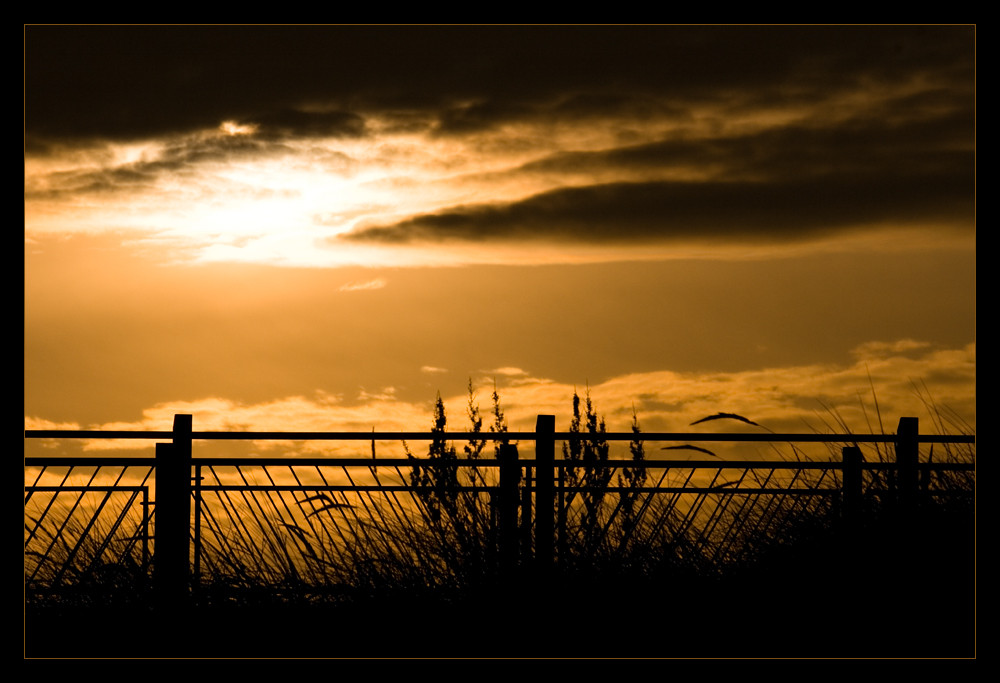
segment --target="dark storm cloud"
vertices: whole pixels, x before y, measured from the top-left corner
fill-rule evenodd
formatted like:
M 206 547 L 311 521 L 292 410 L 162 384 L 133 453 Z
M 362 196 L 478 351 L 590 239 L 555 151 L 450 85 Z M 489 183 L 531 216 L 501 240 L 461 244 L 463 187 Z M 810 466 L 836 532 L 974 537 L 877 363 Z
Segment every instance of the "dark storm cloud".
M 837 231 L 888 221 L 904 224 L 946 221 L 966 230 L 971 226 L 974 210 L 969 191 L 973 178 L 970 170 L 944 178 L 935 174 L 923 175 L 918 171 L 904 177 L 838 176 L 776 182 L 669 182 L 617 183 L 551 191 L 510 204 L 466 206 L 438 213 L 419 216 L 392 225 L 367 227 L 343 237 L 350 240 L 388 243 L 526 240 L 625 243 L 699 239 L 745 239 L 754 241 L 807 239 Z
M 914 165 L 946 177 L 954 173 L 964 173 L 974 165 L 974 115 L 970 107 L 956 109 L 929 119 L 898 121 L 888 114 L 830 123 L 814 122 L 795 124 L 739 135 L 665 140 L 592 152 L 562 152 L 524 165 L 515 172 L 528 173 L 635 173 L 645 175 L 658 171 L 697 169 L 714 176 L 731 179 L 751 177 L 761 179 L 823 175 L 830 173 L 894 174 L 911 172 Z
M 365 132 L 365 123 L 362 117 L 354 113 L 338 111 L 330 112 L 310 112 L 291 109 L 284 109 L 267 113 L 245 123 L 259 126 L 256 135 L 267 138 L 300 137 L 362 137 Z
M 932 90 L 876 104 L 857 115 L 836 117 L 819 110 L 798 123 L 741 134 L 668 140 L 590 152 L 561 152 L 511 171 L 510 175 L 539 173 L 559 177 L 569 173 L 605 180 L 602 184 L 551 191 L 515 203 L 456 207 L 392 224 L 362 228 L 347 238 L 398 243 L 415 242 L 537 239 L 557 241 L 624 242 L 701 238 L 803 239 L 869 224 L 891 222 L 901 226 L 939 222 L 969 231 L 974 223 L 975 126 L 972 96 L 957 99 Z M 697 182 L 667 182 L 666 177 L 692 172 L 704 179 Z M 605 182 L 610 179 L 635 182 Z
M 47 142 L 71 143 L 75 140 L 103 139 L 126 140 L 212 128 L 227 120 L 264 123 L 263 131 L 272 135 L 359 134 L 359 118 L 350 112 L 316 113 L 308 104 L 342 99 L 365 81 L 357 72 L 352 51 L 335 32 L 317 29 L 187 26 L 28 26 L 25 30 L 25 110 L 27 142 L 42 150 Z
M 624 119 L 633 121 L 670 119 L 680 121 L 689 121 L 693 118 L 688 108 L 671 104 L 659 98 L 641 94 L 633 95 L 596 93 L 592 94 L 575 94 L 540 103 L 488 101 L 468 102 L 445 108 L 434 117 L 433 133 L 441 135 L 458 135 L 489 130 L 511 123 L 524 123 L 573 124 L 593 122 L 599 125 L 610 119 Z
M 974 29 L 970 27 L 705 27 L 674 26 L 590 27 L 223 26 L 29 26 L 25 27 L 25 119 L 27 148 L 41 151 L 48 144 L 100 139 L 132 139 L 216 127 L 223 121 L 271 121 L 280 133 L 312 135 L 327 130 L 358 135 L 363 128 L 353 116 L 369 112 L 420 111 L 437 120 L 440 132 L 458 132 L 535 116 L 547 109 L 563 116 L 584 115 L 596 108 L 667 102 L 681 108 L 700 102 L 787 102 L 791 96 L 806 99 L 863 83 L 895 83 L 921 75 L 958 83 L 972 83 L 974 68 Z M 338 111 L 332 115 L 316 115 L 315 111 Z

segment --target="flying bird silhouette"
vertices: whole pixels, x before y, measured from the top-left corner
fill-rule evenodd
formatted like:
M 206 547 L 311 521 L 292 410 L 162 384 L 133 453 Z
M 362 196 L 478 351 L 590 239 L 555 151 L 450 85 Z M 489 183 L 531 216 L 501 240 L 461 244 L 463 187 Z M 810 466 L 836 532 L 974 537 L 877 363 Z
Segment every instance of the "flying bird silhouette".
M 716 454 L 709 450 L 704 448 L 688 444 L 683 445 L 679 445 L 663 447 L 661 450 L 681 450 L 681 449 L 698 451 L 710 455 L 714 457 L 718 457 Z
M 713 420 L 722 419 L 732 419 L 740 421 L 750 425 L 763 428 L 761 425 L 749 419 L 737 414 L 733 413 L 720 412 L 713 415 L 702 418 L 691 423 L 692 426 L 701 423 Z

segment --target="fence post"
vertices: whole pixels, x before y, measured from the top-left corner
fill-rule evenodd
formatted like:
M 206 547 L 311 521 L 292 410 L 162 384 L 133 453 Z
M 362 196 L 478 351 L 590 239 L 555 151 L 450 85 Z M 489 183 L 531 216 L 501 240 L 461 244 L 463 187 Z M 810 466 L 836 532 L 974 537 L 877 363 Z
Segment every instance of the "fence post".
M 522 494 L 520 512 L 520 528 L 519 541 L 522 555 L 526 559 L 530 552 L 532 545 L 532 495 L 534 480 L 532 469 L 529 465 L 523 468 L 524 476 L 524 483 L 521 494 Z
M 179 414 L 174 416 L 173 443 L 156 443 L 155 514 L 154 578 L 158 595 L 162 605 L 168 607 L 181 605 L 187 600 L 189 584 L 189 538 L 191 522 L 191 450 L 192 416 Z
M 537 567 L 541 574 L 548 574 L 553 563 L 554 533 L 554 446 L 555 415 L 537 415 L 535 433 L 536 469 L 535 473 L 536 487 L 536 517 L 535 526 L 536 530 L 535 545 Z
M 918 488 L 918 417 L 901 417 L 898 425 L 895 446 L 896 455 L 898 495 L 901 508 L 906 512 L 911 511 L 916 499 Z
M 517 446 L 510 444 L 503 444 L 499 446 L 498 458 L 500 462 L 499 485 L 499 536 L 501 569 L 503 580 L 510 576 L 517 563 L 518 537 L 518 508 L 519 504 L 518 487 L 521 473 L 519 464 Z
M 842 492 L 844 520 L 851 526 L 859 520 L 862 495 L 862 470 L 861 465 L 863 460 L 860 448 L 856 446 L 847 446 L 842 448 L 843 470 L 843 488 Z
M 202 508 L 201 504 L 202 496 L 201 486 L 202 478 L 201 465 L 194 465 L 193 489 L 194 513 L 192 536 L 193 548 L 193 567 L 191 578 L 192 590 L 196 591 L 200 588 L 201 566 L 201 514 Z
M 567 535 L 567 509 L 565 497 L 566 479 L 567 471 L 565 467 L 559 467 L 557 475 L 557 485 L 556 502 L 557 516 L 556 520 L 557 528 L 556 532 L 557 538 L 556 557 L 559 559 L 567 557 L 568 540 Z

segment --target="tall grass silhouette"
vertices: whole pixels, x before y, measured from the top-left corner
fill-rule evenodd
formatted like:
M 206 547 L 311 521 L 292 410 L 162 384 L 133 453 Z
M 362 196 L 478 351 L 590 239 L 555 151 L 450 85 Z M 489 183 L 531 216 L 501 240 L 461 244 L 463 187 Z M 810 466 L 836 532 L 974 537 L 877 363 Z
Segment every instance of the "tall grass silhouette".
M 836 470 L 728 470 L 720 459 L 719 470 L 694 493 L 685 492 L 696 474 L 682 465 L 652 469 L 635 409 L 626 457 L 612 459 L 605 424 L 589 394 L 572 396 L 569 439 L 563 444 L 556 527 L 555 564 L 547 588 L 536 585 L 532 525 L 537 516 L 529 477 L 518 482 L 519 515 L 513 564 L 500 561 L 496 466 L 479 465 L 491 441 L 495 457 L 509 442 L 504 411 L 495 387 L 491 396 L 490 424 L 486 426 L 470 382 L 466 414 L 472 436 L 459 450 L 449 438 L 443 400 L 436 398 L 426 456 L 402 444 L 407 466 L 356 468 L 330 466 L 257 466 L 247 475 L 243 467 L 204 467 L 193 605 L 211 609 L 305 608 L 323 619 L 418 612 L 431 620 L 456 608 L 468 617 L 480 610 L 530 610 L 532 599 L 558 615 L 562 623 L 638 619 L 644 608 L 660 610 L 699 628 L 711 628 L 720 608 L 760 597 L 811 592 L 822 602 L 841 572 L 857 574 L 850 591 L 871 591 L 860 580 L 895 573 L 905 540 L 908 557 L 938 574 L 964 580 L 967 557 L 954 529 L 968 530 L 975 471 L 928 473 L 921 483 L 920 538 L 902 537 L 894 500 L 893 455 L 882 443 L 868 446 L 865 461 L 886 467 L 869 471 L 863 485 L 864 528 L 846 530 L 839 506 L 840 477 Z M 29 607 L 91 605 L 104 594 L 132 595 L 136 604 L 149 597 L 150 566 L 137 560 L 134 530 L 132 552 L 112 554 L 97 539 L 115 536 L 105 517 L 84 533 L 73 520 L 60 529 L 25 518 L 35 539 L 50 538 L 48 559 L 25 555 Z M 975 463 L 975 445 L 928 447 L 924 462 Z M 969 425 L 927 400 L 936 428 L 970 434 Z M 726 421 L 767 431 L 766 427 L 740 414 L 719 412 L 694 423 L 704 425 Z M 648 634 L 631 626 L 615 636 L 620 647 L 630 643 L 656 647 Z M 793 445 L 771 444 L 779 459 L 799 462 L 811 458 Z M 944 560 L 926 565 L 934 544 L 963 569 L 943 571 Z M 689 451 L 700 457 L 715 457 L 710 450 L 685 444 L 662 447 L 659 452 Z M 851 433 L 832 410 L 820 430 Z M 569 652 L 584 652 L 569 628 L 561 637 Z M 694 633 L 674 627 L 670 634 L 690 644 Z M 56 542 L 59 536 L 96 539 L 78 544 Z M 221 484 L 235 482 L 262 490 L 227 490 Z M 770 615 L 766 627 L 780 630 L 783 621 Z M 829 444 L 831 458 L 839 459 L 840 444 Z M 746 485 L 769 492 L 739 493 Z M 760 645 L 759 639 L 743 638 L 743 646 Z M 373 463 L 378 461 L 375 441 L 371 443 Z M 940 618 L 965 618 L 963 611 Z

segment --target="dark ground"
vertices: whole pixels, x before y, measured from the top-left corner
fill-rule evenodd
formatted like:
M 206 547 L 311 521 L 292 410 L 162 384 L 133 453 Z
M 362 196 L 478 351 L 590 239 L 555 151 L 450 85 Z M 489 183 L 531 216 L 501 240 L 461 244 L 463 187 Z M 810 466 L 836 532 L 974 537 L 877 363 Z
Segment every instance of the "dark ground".
M 80 607 L 29 604 L 25 612 L 25 656 L 29 658 L 318 658 L 465 657 L 790 658 L 970 658 L 976 656 L 975 519 L 971 510 L 921 520 L 918 526 L 889 521 L 849 534 L 827 534 L 768 552 L 756 564 L 720 577 L 665 575 L 650 577 L 606 577 L 600 581 L 556 576 L 549 591 L 540 592 L 529 584 L 459 596 L 401 594 L 337 605 L 266 604 L 160 609 L 127 604 Z

